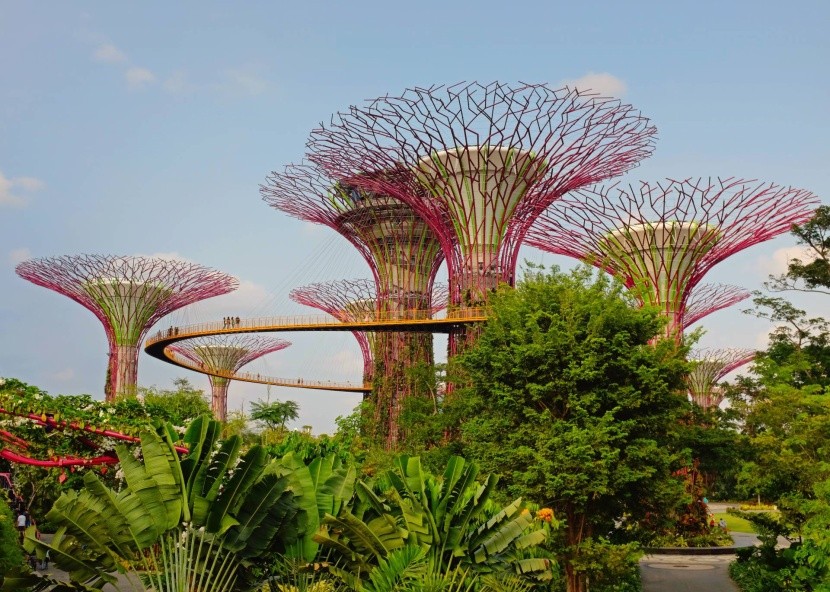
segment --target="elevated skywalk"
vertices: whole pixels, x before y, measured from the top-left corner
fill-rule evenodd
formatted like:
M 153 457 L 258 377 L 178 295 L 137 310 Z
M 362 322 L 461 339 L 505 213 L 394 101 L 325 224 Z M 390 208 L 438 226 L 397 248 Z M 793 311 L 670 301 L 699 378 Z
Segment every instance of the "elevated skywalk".
M 483 308 L 466 308 L 437 315 L 430 315 L 429 311 L 415 310 L 364 314 L 361 318 L 348 321 L 340 321 L 328 315 L 303 315 L 279 317 L 264 317 L 210 322 L 184 326 L 172 326 L 149 337 L 145 343 L 145 352 L 160 360 L 200 373 L 239 381 L 286 387 L 345 392 L 371 392 L 371 384 L 338 383 L 330 381 L 318 381 L 301 378 L 280 378 L 245 372 L 234 373 L 209 367 L 186 358 L 171 350 L 169 346 L 181 341 L 198 337 L 244 333 L 315 331 L 393 331 L 447 333 L 466 324 L 485 322 L 487 311 Z

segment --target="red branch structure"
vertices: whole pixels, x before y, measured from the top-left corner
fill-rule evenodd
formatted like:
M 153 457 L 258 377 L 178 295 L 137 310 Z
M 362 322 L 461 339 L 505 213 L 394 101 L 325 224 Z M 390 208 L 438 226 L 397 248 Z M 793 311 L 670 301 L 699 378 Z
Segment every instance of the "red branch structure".
M 639 186 L 615 185 L 576 191 L 551 205 L 537 220 L 527 235 L 527 243 L 542 250 L 586 260 L 620 277 L 643 302 L 659 307 L 668 316 L 667 335 L 680 339 L 690 292 L 713 266 L 733 254 L 789 231 L 793 225 L 808 221 L 818 203 L 817 197 L 809 191 L 742 179 L 702 179 L 670 180 L 659 182 L 640 182 Z
M 752 361 L 755 356 L 755 352 L 748 349 L 728 348 L 726 349 L 695 351 L 690 359 L 694 364 L 687 381 L 692 401 L 704 409 L 718 407 L 724 399 L 724 393 L 718 384 L 727 374 Z
M 160 318 L 179 308 L 200 300 L 227 293 L 237 288 L 239 282 L 230 275 L 196 264 L 184 261 L 130 256 L 77 255 L 29 260 L 18 265 L 16 271 L 20 277 L 69 297 L 90 310 L 104 325 L 109 345 L 109 361 L 105 386 L 106 400 L 111 400 L 121 394 L 133 394 L 136 390 L 139 346 L 149 328 Z
M 0 452 L 0 457 L 14 463 L 36 466 L 47 468 L 79 466 L 91 466 L 113 464 L 120 462 L 113 451 L 106 451 L 102 454 L 94 457 L 58 456 L 53 456 L 47 459 L 39 459 L 16 452 L 5 447 Z M 18 412 L 0 408 L 0 414 L 24 418 L 49 429 L 64 431 L 65 430 L 84 432 L 124 441 L 130 443 L 139 443 L 141 438 L 112 430 L 95 427 L 77 422 L 55 421 L 52 414 L 40 414 Z M 4 430 L 0 434 L 0 436 L 7 444 L 24 451 L 30 447 L 26 441 Z M 95 443 L 80 435 L 81 442 L 93 449 L 98 447 Z M 175 450 L 182 454 L 188 454 L 188 449 L 181 446 L 175 446 Z
M 239 369 L 252 361 L 270 353 L 283 350 L 292 344 L 288 341 L 264 335 L 252 334 L 231 334 L 189 339 L 177 343 L 169 348 L 202 367 L 236 374 Z M 220 376 L 209 375 L 212 393 L 211 406 L 215 419 L 225 422 L 227 416 L 227 393 L 231 379 Z
M 686 304 L 682 322 L 682 326 L 684 330 L 704 317 L 745 300 L 751 296 L 751 292 L 738 286 L 722 284 L 700 284 L 691 291 Z
M 430 227 L 440 242 L 448 267 L 451 306 L 479 306 L 486 301 L 488 292 L 501 281 L 513 285 L 518 251 L 528 227 L 545 207 L 569 191 L 621 174 L 652 153 L 656 129 L 630 106 L 569 88 L 555 90 L 545 85 L 470 84 L 408 89 L 400 97 L 386 96 L 336 115 L 329 125 L 311 132 L 308 157 L 333 178 L 373 194 L 392 197 L 409 205 Z

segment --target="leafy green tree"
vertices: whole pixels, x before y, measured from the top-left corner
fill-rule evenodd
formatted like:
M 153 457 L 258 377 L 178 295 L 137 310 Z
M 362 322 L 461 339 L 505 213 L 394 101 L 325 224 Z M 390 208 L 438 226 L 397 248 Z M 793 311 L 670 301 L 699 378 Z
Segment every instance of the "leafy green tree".
M 668 448 L 677 417 L 686 407 L 683 378 L 687 370 L 683 349 L 666 340 L 650 343 L 662 330 L 663 322 L 656 310 L 636 308 L 621 285 L 584 267 L 567 274 L 532 269 L 515 290 L 501 289 L 492 299 L 489 320 L 476 344 L 460 358 L 473 386 L 453 398 L 463 409 L 462 440 L 465 452 L 485 470 L 501 475 L 510 495 L 520 495 L 554 509 L 558 518 L 565 520 L 565 565 L 569 592 L 586 590 L 585 577 L 574 569 L 580 545 L 594 535 L 611 531 L 616 520 L 635 519 L 656 508 L 655 491 L 676 502 L 676 482 L 670 478 L 673 457 Z
M 766 287 L 774 291 L 786 291 L 790 290 L 830 294 L 830 206 L 822 206 L 817 209 L 813 218 L 801 226 L 795 225 L 792 230 L 792 234 L 797 238 L 799 244 L 807 246 L 811 258 L 806 262 L 796 258 L 789 261 L 787 273 L 771 278 Z
M 295 420 L 299 418 L 299 407 L 297 403 L 291 400 L 287 400 L 283 402 L 279 401 L 269 402 L 258 401 L 251 404 L 251 419 L 263 422 L 269 430 L 284 430 L 286 422 Z
M 162 420 L 167 421 L 177 426 L 185 426 L 199 416 L 212 413 L 205 392 L 192 386 L 187 378 L 178 378 L 174 380 L 172 389 L 159 390 L 154 387 L 148 388 L 138 387 L 139 397 L 143 399 L 144 404 L 150 414 Z

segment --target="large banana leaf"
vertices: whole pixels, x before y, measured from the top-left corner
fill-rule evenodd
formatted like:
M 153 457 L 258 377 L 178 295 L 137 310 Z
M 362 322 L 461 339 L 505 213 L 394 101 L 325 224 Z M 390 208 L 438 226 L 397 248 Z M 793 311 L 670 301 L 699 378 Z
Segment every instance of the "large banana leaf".
M 191 488 L 188 493 L 188 497 L 191 507 L 192 521 L 196 526 L 205 526 L 211 508 L 218 496 L 225 477 L 237 459 L 242 443 L 240 437 L 231 437 L 220 444 L 219 448 L 215 454 L 203 457 L 203 461 L 197 467 L 192 470 Z
M 232 475 L 230 481 L 226 483 L 209 512 L 206 523 L 207 531 L 213 533 L 223 533 L 238 522 L 233 516 L 242 504 L 248 492 L 261 475 L 267 464 L 267 454 L 262 446 L 254 446 L 243 456 Z

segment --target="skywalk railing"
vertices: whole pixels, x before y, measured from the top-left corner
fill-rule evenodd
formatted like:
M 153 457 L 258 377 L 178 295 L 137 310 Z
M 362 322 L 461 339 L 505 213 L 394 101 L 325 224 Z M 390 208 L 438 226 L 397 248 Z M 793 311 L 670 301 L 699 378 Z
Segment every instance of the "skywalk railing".
M 333 328 L 345 325 L 357 327 L 366 326 L 369 331 L 372 325 L 396 325 L 462 322 L 479 322 L 485 320 L 487 309 L 483 307 L 472 307 L 449 311 L 444 311 L 434 314 L 427 310 L 385 311 L 356 315 L 343 310 L 343 318 L 339 319 L 327 314 L 315 315 L 293 315 L 289 316 L 245 318 L 230 317 L 225 320 L 182 326 L 172 326 L 165 330 L 156 332 L 146 340 L 145 347 L 173 337 L 207 334 L 215 335 L 240 333 L 246 331 L 266 331 L 282 327 L 295 329 L 305 327 L 309 329 Z
M 318 381 L 301 378 L 286 378 L 266 376 L 260 373 L 240 372 L 235 373 L 227 370 L 212 368 L 202 362 L 195 362 L 167 348 L 165 352 L 165 357 L 172 362 L 180 366 L 199 372 L 232 380 L 298 388 L 362 392 L 371 390 L 372 384 L 356 383 L 349 381 Z

